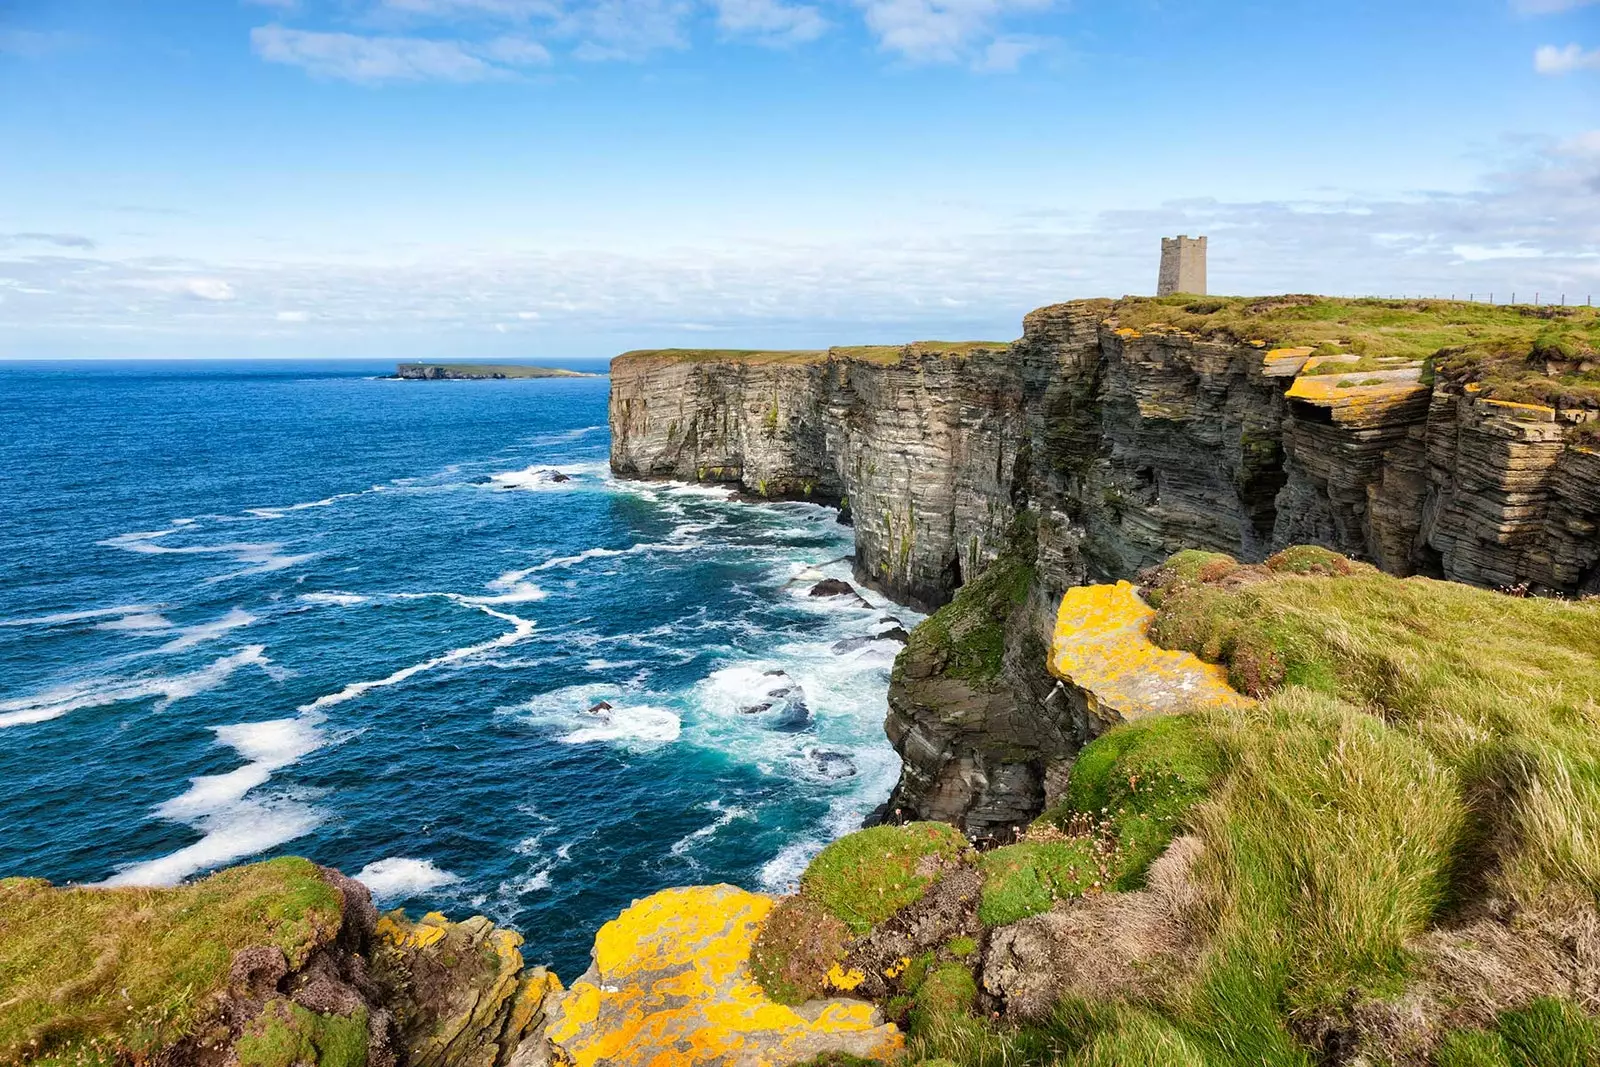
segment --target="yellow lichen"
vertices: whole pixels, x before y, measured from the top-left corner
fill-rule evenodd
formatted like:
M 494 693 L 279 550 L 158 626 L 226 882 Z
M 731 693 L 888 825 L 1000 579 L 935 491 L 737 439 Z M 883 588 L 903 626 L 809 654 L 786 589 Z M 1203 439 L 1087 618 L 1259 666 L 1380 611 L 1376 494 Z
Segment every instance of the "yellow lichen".
M 748 972 L 747 959 L 756 934 L 775 902 L 770 898 L 724 885 L 667 890 L 639 901 L 601 929 L 594 943 L 594 967 L 555 1003 L 546 1033 L 561 1061 L 576 1067 L 684 1067 L 713 1064 L 765 1065 L 797 1062 L 830 1050 L 886 1058 L 904 1048 L 898 1029 L 881 1023 L 871 1003 L 838 999 L 802 1013 L 769 1000 Z
M 902 957 L 892 963 L 883 971 L 884 977 L 891 979 L 895 979 L 904 973 L 910 962 L 910 957 Z
M 1225 669 L 1205 662 L 1190 653 L 1163 649 L 1149 640 L 1148 626 L 1155 613 L 1129 582 L 1071 588 L 1064 597 L 1058 613 L 1049 662 L 1051 672 L 1083 691 L 1093 712 L 1109 720 L 1129 720 L 1206 705 L 1250 703 L 1227 685 Z
M 827 973 L 826 979 L 828 986 L 847 993 L 854 990 L 865 980 L 865 974 L 858 969 L 852 968 L 845 971 L 840 964 L 835 962 Z

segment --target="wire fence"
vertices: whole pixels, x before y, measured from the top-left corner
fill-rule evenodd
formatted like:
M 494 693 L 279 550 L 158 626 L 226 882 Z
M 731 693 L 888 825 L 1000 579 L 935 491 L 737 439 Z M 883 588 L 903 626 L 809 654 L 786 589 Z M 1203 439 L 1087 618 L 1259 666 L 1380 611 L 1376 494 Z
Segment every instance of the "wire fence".
M 1539 291 L 1533 292 L 1531 303 L 1526 298 L 1519 302 L 1517 291 L 1506 293 L 1468 293 L 1464 302 L 1483 303 L 1500 306 L 1579 306 L 1594 307 L 1594 296 L 1586 293 L 1580 305 L 1575 295 L 1570 300 L 1567 294 L 1545 294 Z M 1394 294 L 1376 299 L 1407 300 L 1443 300 L 1456 301 L 1462 298 L 1455 294 L 1444 296 L 1437 294 Z

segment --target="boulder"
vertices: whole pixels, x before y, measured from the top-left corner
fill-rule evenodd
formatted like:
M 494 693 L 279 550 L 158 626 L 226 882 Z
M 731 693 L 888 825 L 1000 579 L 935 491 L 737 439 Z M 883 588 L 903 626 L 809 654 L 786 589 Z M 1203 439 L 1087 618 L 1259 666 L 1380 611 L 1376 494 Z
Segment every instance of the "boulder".
M 904 1050 L 903 1036 L 868 1002 L 842 998 L 813 1001 L 794 1009 L 769 1000 L 748 970 L 748 956 L 758 930 L 776 901 L 727 885 L 669 889 L 636 902 L 597 932 L 591 968 L 552 1003 L 546 1033 L 558 1061 L 573 1067 L 645 1067 L 658 1064 L 740 1067 L 800 1063 L 829 1053 L 888 1060 Z

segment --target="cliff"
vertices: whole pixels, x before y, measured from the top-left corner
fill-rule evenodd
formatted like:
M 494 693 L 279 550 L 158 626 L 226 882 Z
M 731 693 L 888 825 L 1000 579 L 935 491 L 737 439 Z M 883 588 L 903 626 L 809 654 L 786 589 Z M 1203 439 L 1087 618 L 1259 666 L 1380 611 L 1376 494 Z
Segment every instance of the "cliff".
M 1092 578 L 1129 578 L 1184 548 L 1202 548 L 1257 562 L 1291 544 L 1322 544 L 1389 572 L 1571 595 L 1600 590 L 1600 318 L 1594 310 L 1290 297 L 1257 299 L 1175 298 L 1069 302 L 1031 312 L 1018 341 L 796 352 L 633 352 L 612 361 L 612 468 L 621 475 L 732 483 L 754 496 L 841 503 L 855 525 L 857 578 L 920 608 L 938 608 L 1003 555 L 1028 571 L 1025 592 L 1002 603 L 981 588 L 930 627 L 995 651 L 978 666 L 958 664 L 940 640 L 913 640 L 897 669 L 886 727 L 906 765 L 891 806 L 904 816 L 947 819 L 978 833 L 1002 832 L 1052 803 L 1076 748 L 1120 717 L 1085 705 L 1044 673 L 1041 655 L 1061 594 Z

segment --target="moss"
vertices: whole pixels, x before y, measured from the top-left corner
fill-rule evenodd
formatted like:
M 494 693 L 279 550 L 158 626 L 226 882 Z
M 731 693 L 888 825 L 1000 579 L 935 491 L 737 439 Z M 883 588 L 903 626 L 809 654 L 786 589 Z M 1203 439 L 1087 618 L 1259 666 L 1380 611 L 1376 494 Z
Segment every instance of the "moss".
M 980 866 L 984 879 L 978 914 L 981 921 L 990 928 L 1007 925 L 1050 910 L 1056 901 L 1081 895 L 1099 882 L 1105 873 L 1104 859 L 1096 853 L 1096 840 L 1088 835 L 1059 841 L 1026 841 L 991 850 L 981 855 Z
M 976 954 L 978 950 L 977 942 L 973 938 L 965 936 L 958 936 L 950 940 L 945 947 L 951 956 L 963 960 L 968 959 Z
M 813 860 L 801 879 L 801 895 L 847 925 L 858 936 L 920 899 L 942 866 L 956 863 L 968 850 L 967 842 L 955 828 L 942 823 L 921 822 L 897 826 L 883 826 L 862 830 L 831 843 Z
M 971 582 L 959 589 L 954 599 L 914 628 L 908 647 L 913 654 L 930 653 L 945 663 L 944 675 L 980 684 L 1000 675 L 1006 646 L 1006 624 L 1014 610 L 1025 603 L 1035 574 L 1032 564 L 1018 552 L 1007 550 Z
M 314 947 L 331 939 L 341 922 L 342 900 L 308 860 L 284 858 L 226 870 L 191 884 L 168 889 L 54 888 L 36 879 L 0 879 L 0 1051 L 0 1062 L 17 1061 L 25 1048 L 68 1059 L 88 1048 L 119 1050 L 129 1058 L 140 1058 L 195 1032 L 207 1023 L 215 994 L 224 987 L 234 951 L 251 945 L 277 945 L 294 966 L 302 965 Z
M 300 1064 L 313 1064 L 317 1067 L 365 1067 L 368 1055 L 367 1034 L 367 1013 L 364 1008 L 347 1017 L 321 1014 L 282 1000 L 269 1003 L 261 1016 L 251 1022 L 237 1043 L 236 1050 L 240 1067 L 295 1067 Z

